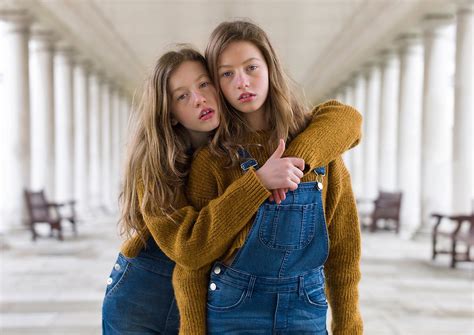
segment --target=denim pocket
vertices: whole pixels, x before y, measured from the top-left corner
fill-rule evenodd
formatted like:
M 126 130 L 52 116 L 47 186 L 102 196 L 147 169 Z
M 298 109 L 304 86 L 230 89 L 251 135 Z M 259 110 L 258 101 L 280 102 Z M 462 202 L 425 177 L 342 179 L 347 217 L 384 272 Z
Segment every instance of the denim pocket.
M 234 286 L 217 279 L 213 276 L 211 277 L 210 288 L 208 290 L 207 307 L 214 311 L 229 311 L 240 306 L 244 302 L 246 295 L 247 290 L 239 287 Z
M 316 203 L 304 205 L 284 205 L 264 204 L 264 211 L 262 216 L 262 220 L 259 231 L 259 237 L 261 242 L 269 248 L 281 250 L 297 250 L 305 248 L 309 244 L 313 238 L 315 233 L 315 224 L 317 208 L 318 208 Z
M 309 304 L 319 308 L 327 309 L 328 307 L 328 303 L 326 297 L 324 286 L 316 285 L 312 285 L 314 286 L 305 287 L 305 297 L 307 301 Z
M 117 290 L 119 286 L 123 283 L 129 270 L 129 266 L 130 264 L 122 254 L 119 254 L 116 262 L 113 267 L 112 271 L 107 281 L 106 297 L 111 295 L 115 291 Z

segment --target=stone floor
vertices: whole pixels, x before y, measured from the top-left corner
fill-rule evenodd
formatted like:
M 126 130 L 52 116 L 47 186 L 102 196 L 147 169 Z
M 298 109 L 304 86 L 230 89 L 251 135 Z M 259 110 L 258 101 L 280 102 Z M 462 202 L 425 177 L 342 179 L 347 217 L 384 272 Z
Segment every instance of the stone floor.
M 100 334 L 101 302 L 106 281 L 114 261 L 120 242 L 116 232 L 115 220 L 109 217 L 96 218 L 80 223 L 78 239 L 66 233 L 65 241 L 59 242 L 54 239 L 41 239 L 32 244 L 28 232 L 18 231 L 3 239 L 9 246 L 0 251 L 0 333 L 4 335 L 15 334 L 83 334 L 87 335 Z M 470 264 L 462 264 L 455 270 L 449 269 L 447 256 L 442 256 L 434 262 L 430 261 L 430 243 L 426 237 L 413 240 L 402 240 L 389 233 L 363 234 L 362 281 L 360 287 L 361 307 L 365 323 L 365 334 L 373 335 L 392 334 L 411 334 L 415 335 L 442 334 L 450 335 L 461 334 L 474 334 L 473 281 L 474 267 Z

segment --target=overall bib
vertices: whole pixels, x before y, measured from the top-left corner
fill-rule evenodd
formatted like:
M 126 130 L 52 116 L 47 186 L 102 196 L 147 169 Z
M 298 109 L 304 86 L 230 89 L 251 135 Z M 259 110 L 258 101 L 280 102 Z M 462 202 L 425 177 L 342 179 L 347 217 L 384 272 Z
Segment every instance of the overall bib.
M 102 308 L 102 335 L 120 335 L 131 334 L 135 335 L 162 334 L 171 335 L 178 334 L 179 326 L 179 314 L 174 295 L 171 278 L 175 264 L 166 256 L 156 244 L 153 238 L 149 238 L 146 247 L 142 249 L 138 256 L 134 258 L 127 258 L 120 253 L 107 281 L 107 287 Z
M 259 209 L 245 243 L 229 266 L 218 262 L 212 267 L 208 292 L 207 325 L 209 334 L 327 334 L 326 317 L 328 306 L 325 293 L 325 282 L 323 266 L 328 256 L 329 243 L 322 201 L 322 179 L 325 174 L 325 167 L 312 171 L 318 175 L 319 181 L 300 183 L 297 190 L 288 192 L 284 201 L 279 205 L 267 200 Z M 257 162 L 244 149 L 239 152 L 241 158 L 248 159 L 240 165 L 244 171 L 251 166 L 257 166 Z

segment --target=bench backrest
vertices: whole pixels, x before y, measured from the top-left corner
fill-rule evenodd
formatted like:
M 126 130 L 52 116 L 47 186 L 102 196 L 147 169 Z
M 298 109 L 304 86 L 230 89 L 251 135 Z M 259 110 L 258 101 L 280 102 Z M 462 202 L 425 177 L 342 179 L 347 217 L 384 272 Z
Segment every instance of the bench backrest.
M 40 222 L 47 221 L 51 220 L 50 209 L 43 190 L 35 192 L 26 190 L 24 190 L 24 193 L 29 215 L 32 222 Z
M 400 211 L 402 196 L 402 192 L 384 192 L 380 191 L 378 197 L 375 201 L 375 207 L 373 215 L 379 218 L 383 218 L 399 220 Z

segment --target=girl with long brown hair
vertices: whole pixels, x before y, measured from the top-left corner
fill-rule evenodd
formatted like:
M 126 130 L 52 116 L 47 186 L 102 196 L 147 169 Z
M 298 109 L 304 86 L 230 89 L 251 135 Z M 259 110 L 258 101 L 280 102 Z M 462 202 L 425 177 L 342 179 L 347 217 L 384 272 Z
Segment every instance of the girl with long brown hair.
M 293 189 L 299 182 L 304 166 L 303 159 L 295 157 L 281 158 L 282 147 L 273 155 L 273 159 L 263 166 L 261 171 L 251 171 L 225 189 L 221 195 L 197 212 L 189 205 L 185 196 L 186 183 L 193 152 L 211 139 L 219 123 L 220 107 L 214 85 L 208 74 L 204 58 L 195 49 L 181 48 L 165 54 L 160 58 L 146 83 L 142 98 L 131 122 L 132 126 L 121 197 L 121 226 L 126 239 L 109 278 L 103 305 L 103 334 L 174 334 L 178 332 L 179 319 L 177 303 L 180 307 L 182 323 L 194 319 L 194 314 L 187 314 L 182 297 L 190 293 L 186 281 L 180 274 L 190 269 L 202 269 L 221 257 L 246 223 L 255 213 L 260 205 L 271 195 L 270 190 Z M 351 125 L 350 129 L 342 128 L 333 149 L 322 146 L 320 151 L 336 149 L 341 154 L 357 141 L 360 135 L 360 119 L 357 113 L 346 113 L 343 118 Z M 307 137 L 299 147 L 296 142 L 293 150 L 303 157 L 307 145 L 325 142 L 326 135 L 312 131 L 300 134 Z M 316 115 L 313 121 L 329 123 L 339 119 L 338 108 L 329 108 Z M 177 291 L 175 299 L 171 278 Z M 185 325 L 181 332 L 187 332 Z
M 195 286 L 207 287 L 207 327 L 209 334 L 291 333 L 326 334 L 327 296 L 332 313 L 332 334 L 362 334 L 362 321 L 358 306 L 358 283 L 360 279 L 360 230 L 349 174 L 339 154 L 329 153 L 322 159 L 316 152 L 318 147 L 311 147 L 303 156 L 308 167 L 297 189 L 288 191 L 279 205 L 268 200 L 261 205 L 254 220 L 249 220 L 221 260 L 213 265 L 210 278 L 205 276 L 209 270 L 191 271 L 181 274 L 183 285 L 195 281 Z M 334 139 L 333 125 L 311 122 L 308 127 L 308 111 L 294 93 L 265 32 L 259 26 L 247 21 L 222 22 L 212 33 L 206 51 L 206 58 L 211 76 L 215 83 L 222 102 L 221 123 L 210 147 L 201 149 L 193 161 L 188 183 L 188 197 L 196 209 L 203 208 L 229 185 L 267 161 L 270 154 L 284 139 L 291 146 L 300 144 L 300 135 L 312 129 L 315 133 L 326 134 L 326 145 Z M 333 100 L 316 107 L 315 111 L 328 108 L 339 108 L 341 115 L 354 109 Z M 194 294 L 189 299 L 205 305 L 204 297 Z M 264 164 L 258 171 L 266 171 Z M 249 169 L 247 162 L 254 167 Z

